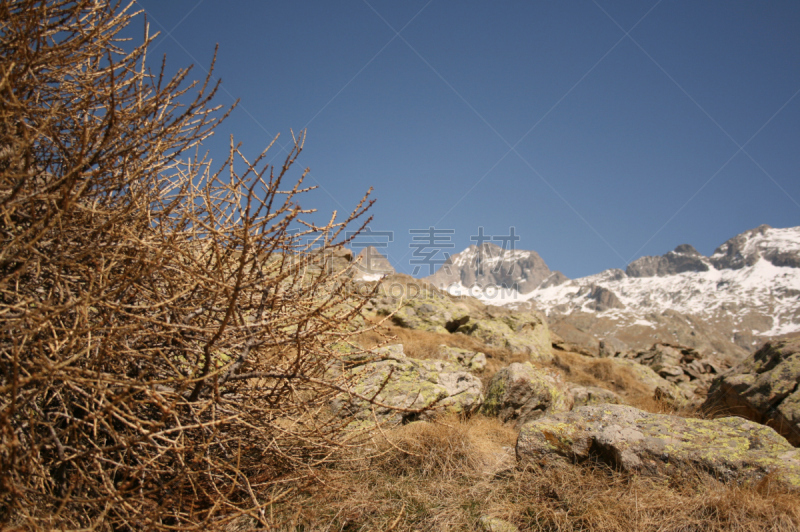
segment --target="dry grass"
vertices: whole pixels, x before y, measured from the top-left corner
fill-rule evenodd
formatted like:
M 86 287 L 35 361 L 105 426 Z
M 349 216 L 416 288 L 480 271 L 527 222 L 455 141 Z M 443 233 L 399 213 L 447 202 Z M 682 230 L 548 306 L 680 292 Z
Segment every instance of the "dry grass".
M 678 414 L 684 416 L 696 417 L 701 414 L 695 410 L 687 407 L 674 405 L 664 400 L 654 398 L 652 390 L 643 384 L 631 370 L 623 366 L 618 366 L 608 359 L 592 358 L 576 353 L 564 351 L 559 351 L 554 354 L 553 366 L 561 371 L 567 381 L 584 386 L 593 386 L 607 389 L 620 395 L 626 404 L 653 413 Z
M 700 472 L 667 479 L 655 479 L 622 474 L 594 464 L 572 465 L 548 469 L 505 469 L 498 461 L 514 443 L 517 432 L 493 419 L 478 417 L 469 420 L 447 419 L 437 424 L 420 422 L 401 427 L 387 434 L 389 441 L 380 443 L 380 455 L 352 470 L 327 471 L 326 486 L 273 510 L 276 523 L 283 518 L 284 530 L 368 531 L 373 530 L 421 531 L 436 530 L 480 530 L 479 519 L 485 515 L 506 519 L 522 530 L 559 531 L 791 531 L 800 529 L 800 495 L 774 489 L 767 484 L 746 487 L 726 486 Z

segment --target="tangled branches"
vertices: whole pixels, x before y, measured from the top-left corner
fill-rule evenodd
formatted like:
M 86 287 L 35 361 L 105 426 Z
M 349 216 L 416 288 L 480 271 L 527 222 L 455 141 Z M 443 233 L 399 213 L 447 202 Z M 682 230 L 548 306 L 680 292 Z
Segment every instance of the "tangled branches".
M 347 273 L 330 267 L 330 259 L 355 231 L 344 233 L 371 205 L 366 196 L 346 219 L 317 226 L 303 219 L 310 212 L 298 206 L 306 173 L 287 186 L 288 172 L 303 148 L 302 133 L 280 169 L 268 165 L 264 153 L 249 162 L 232 142 L 227 161 L 215 172 L 209 160 L 184 155 L 209 135 L 226 113 L 209 105 L 217 86 L 185 82 L 188 68 L 171 77 L 144 67 L 151 36 L 130 52 L 121 47 L 117 36 L 135 14 L 94 0 L 62 1 L 0 0 L 0 429 L 0 522 L 21 527 L 119 530 L 210 529 L 245 514 L 266 525 L 263 509 L 282 493 L 275 482 L 300 476 L 327 460 L 343 439 L 342 419 L 327 412 L 331 398 L 349 387 L 329 372 L 340 345 L 357 330 L 363 299 L 344 289 Z

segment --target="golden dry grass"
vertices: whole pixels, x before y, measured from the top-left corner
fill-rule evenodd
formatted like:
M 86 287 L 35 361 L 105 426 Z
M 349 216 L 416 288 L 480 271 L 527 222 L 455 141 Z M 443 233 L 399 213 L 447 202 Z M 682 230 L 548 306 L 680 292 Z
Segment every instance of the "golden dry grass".
M 593 386 L 607 389 L 620 395 L 626 404 L 653 413 L 662 413 L 677 414 L 694 417 L 700 415 L 695 409 L 671 404 L 665 400 L 657 399 L 653 396 L 653 391 L 643 384 L 631 370 L 625 367 L 614 364 L 611 360 L 603 358 L 593 358 L 577 353 L 562 351 L 554 352 L 554 361 L 552 365 L 561 371 L 567 381 L 584 386 Z
M 274 512 L 276 523 L 284 518 L 284 530 L 355 532 L 377 530 L 418 531 L 479 530 L 481 516 L 502 517 L 522 530 L 541 531 L 786 531 L 800 530 L 800 495 L 779 490 L 766 483 L 754 486 L 732 486 L 721 483 L 700 472 L 662 479 L 623 474 L 595 464 L 565 464 L 561 467 L 517 469 L 510 458 L 516 438 L 516 431 L 494 419 L 477 416 L 468 420 L 450 418 L 434 423 L 416 422 L 386 433 L 388 441 L 377 442 L 376 455 L 347 470 L 327 471 L 323 477 L 327 485 L 294 499 Z

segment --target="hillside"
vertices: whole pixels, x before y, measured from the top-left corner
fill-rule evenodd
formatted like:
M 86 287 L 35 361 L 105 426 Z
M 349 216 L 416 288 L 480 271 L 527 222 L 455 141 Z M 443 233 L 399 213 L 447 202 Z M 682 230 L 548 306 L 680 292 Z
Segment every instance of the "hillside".
M 694 387 L 676 387 L 652 368 L 666 370 L 671 348 L 658 345 L 638 359 L 600 358 L 563 349 L 551 350 L 540 345 L 526 352 L 515 339 L 531 334 L 547 334 L 546 324 L 537 321 L 535 313 L 483 306 L 477 299 L 455 297 L 402 275 L 390 276 L 366 310 L 368 320 L 389 319 L 385 335 L 375 331 L 360 336 L 359 345 L 378 355 L 378 359 L 357 366 L 365 387 L 358 389 L 383 403 L 409 409 L 433 401 L 438 412 L 417 414 L 351 401 L 359 427 L 383 423 L 370 454 L 344 455 L 351 460 L 323 473 L 325 485 L 289 502 L 276 505 L 276 514 L 312 530 L 469 530 L 515 532 L 525 530 L 665 530 L 796 530 L 800 522 L 796 493 L 779 480 L 800 473 L 799 452 L 769 428 L 741 418 L 710 419 L 685 400 Z M 772 346 L 764 356 L 792 358 L 800 346 L 798 341 Z M 754 371 L 752 361 L 714 383 L 736 383 L 737 371 Z M 686 369 L 697 368 L 702 355 L 684 350 L 693 359 Z M 768 464 L 771 478 L 759 473 L 759 463 Z M 517 328 L 497 328 L 491 324 L 517 324 Z M 766 453 L 780 449 L 781 459 Z M 447 327 L 456 320 L 459 328 Z

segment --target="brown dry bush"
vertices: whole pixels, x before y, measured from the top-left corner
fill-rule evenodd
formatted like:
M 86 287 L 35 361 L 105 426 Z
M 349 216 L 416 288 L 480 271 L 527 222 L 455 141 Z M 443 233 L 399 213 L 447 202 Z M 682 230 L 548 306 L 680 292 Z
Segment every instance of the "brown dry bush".
M 208 159 L 189 155 L 225 116 L 209 103 L 216 90 L 207 77 L 204 83 L 186 83 L 188 68 L 168 77 L 163 63 L 155 74 L 145 65 L 149 34 L 141 45 L 125 50 L 118 34 L 132 19 L 131 7 L 94 0 L 62 1 L 0 0 L 0 359 L 0 525 L 33 529 L 158 530 L 217 529 L 240 514 L 269 527 L 266 509 L 272 500 L 288 496 L 279 483 L 311 476 L 343 442 L 342 420 L 327 413 L 331 397 L 349 387 L 347 382 L 330 377 L 325 368 L 337 357 L 336 345 L 354 334 L 363 300 L 342 289 L 347 276 L 324 267 L 326 253 L 343 245 L 342 231 L 370 207 L 365 198 L 345 220 L 319 226 L 301 221 L 311 212 L 297 205 L 305 172 L 293 185 L 287 176 L 304 143 L 302 134 L 277 170 L 265 162 L 266 151 L 248 161 L 231 140 L 230 157 L 214 172 Z

